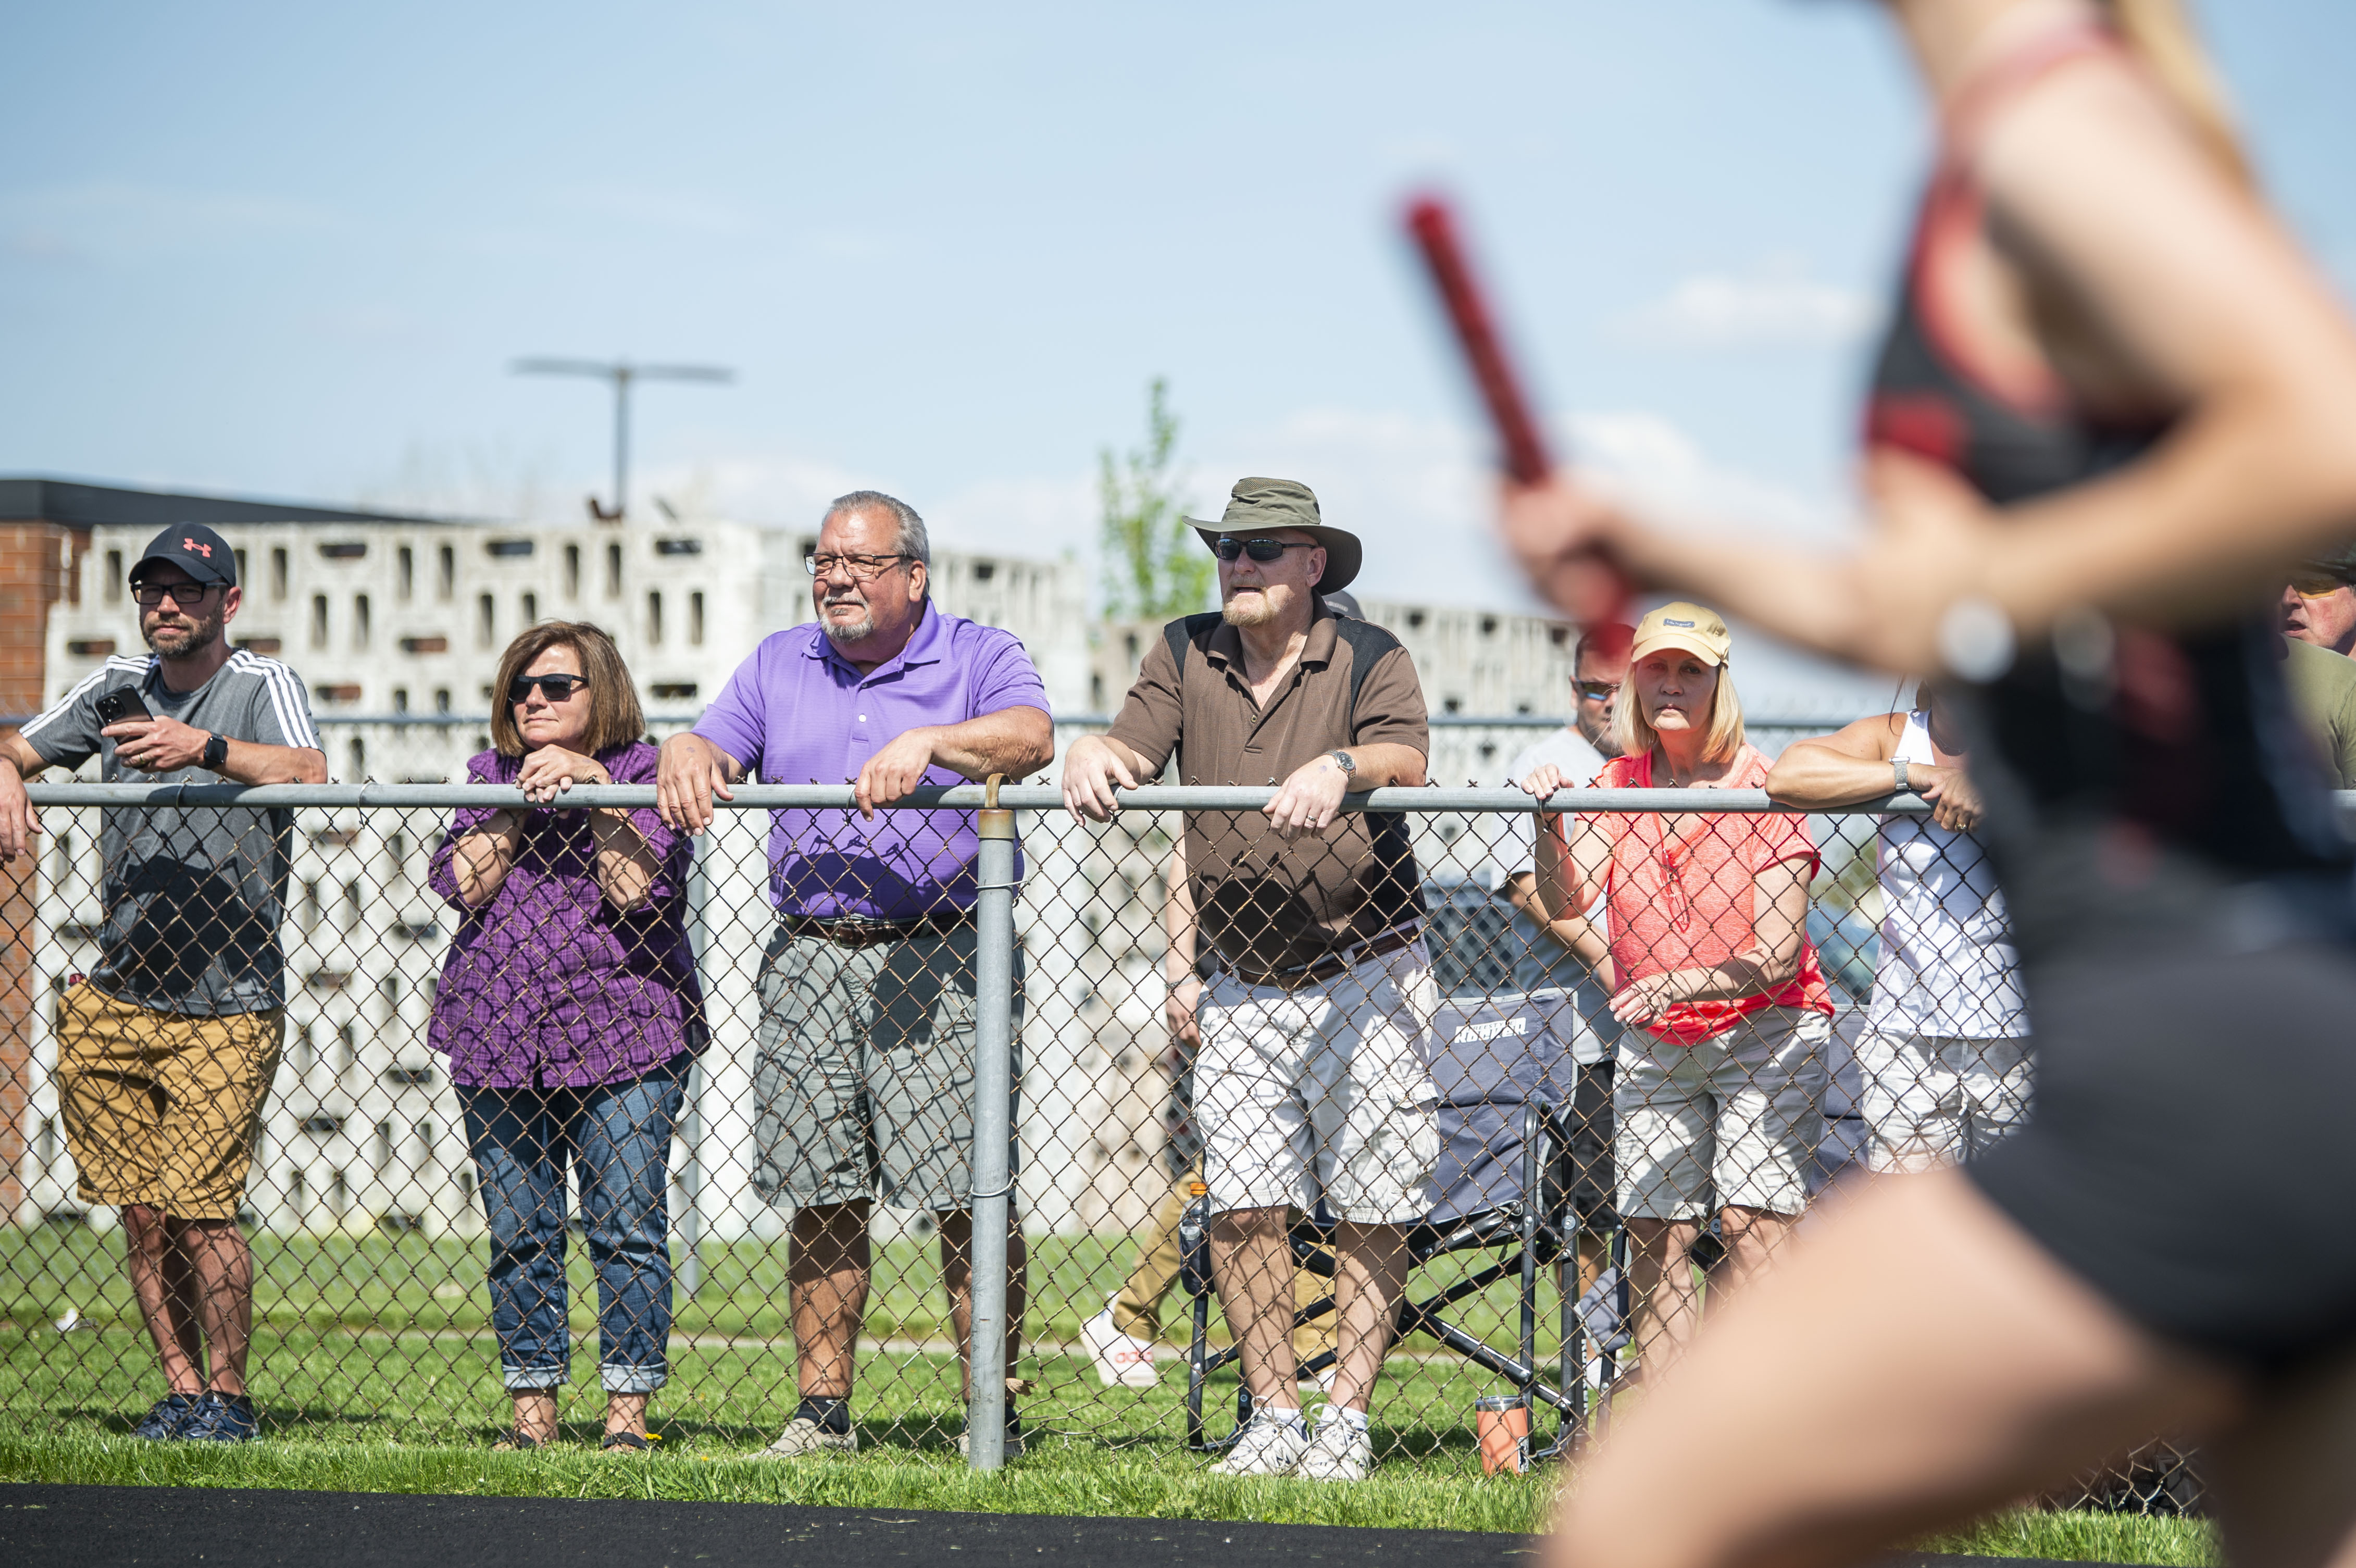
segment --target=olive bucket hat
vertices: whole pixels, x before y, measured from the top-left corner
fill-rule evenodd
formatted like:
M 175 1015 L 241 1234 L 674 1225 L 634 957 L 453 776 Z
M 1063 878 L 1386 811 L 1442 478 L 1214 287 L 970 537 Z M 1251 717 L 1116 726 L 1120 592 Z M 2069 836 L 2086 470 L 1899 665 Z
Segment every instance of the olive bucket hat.
M 1310 534 L 1327 553 L 1326 568 L 1313 588 L 1327 595 L 1346 587 L 1362 568 L 1363 547 L 1356 534 L 1321 523 L 1318 499 L 1307 485 L 1287 479 L 1256 477 L 1237 481 L 1222 519 L 1216 523 L 1191 518 L 1184 520 L 1200 533 L 1208 548 L 1223 534 L 1243 535 L 1292 528 Z

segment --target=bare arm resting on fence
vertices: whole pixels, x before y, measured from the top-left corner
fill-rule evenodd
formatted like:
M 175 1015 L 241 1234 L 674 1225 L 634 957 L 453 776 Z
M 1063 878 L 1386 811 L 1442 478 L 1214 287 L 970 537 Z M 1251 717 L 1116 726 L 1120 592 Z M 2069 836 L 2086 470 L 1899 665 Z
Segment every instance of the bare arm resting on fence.
M 744 768 L 735 758 L 701 736 L 690 732 L 669 737 L 660 747 L 657 779 L 658 809 L 665 823 L 700 836 L 712 822 L 715 800 L 734 800 L 729 786 L 744 779 Z
M 166 772 L 198 766 L 212 735 L 167 717 L 130 721 L 104 727 L 102 734 L 117 742 L 117 758 L 126 767 L 150 772 Z M 26 853 L 29 835 L 39 832 L 38 820 L 26 795 L 23 780 L 49 766 L 20 735 L 12 731 L 0 738 L 0 858 L 15 858 Z M 214 772 L 232 782 L 247 784 L 323 783 L 327 779 L 325 757 L 316 749 L 228 739 L 226 759 Z
M 1893 713 L 1856 721 L 1833 736 L 1792 742 L 1769 773 L 1765 788 L 1772 798 L 1785 804 L 1828 810 L 1890 794 L 1895 780 L 1890 762 L 1905 732 L 1906 715 Z M 1908 787 L 1933 805 L 1933 821 L 1939 827 L 1967 832 L 1978 824 L 1982 802 L 1961 761 L 1951 763 L 1911 763 Z
M 977 782 L 1000 773 L 1014 779 L 1049 763 L 1054 756 L 1053 725 L 1046 712 L 1026 705 L 1014 705 L 953 725 L 919 726 L 904 732 L 868 760 L 855 781 L 854 799 L 862 814 L 873 818 L 875 808 L 899 800 L 923 785 L 927 768 L 944 767 Z
M 1182 1069 L 1184 1061 L 1200 1045 L 1198 1007 L 1202 986 L 1196 969 L 1196 916 L 1182 832 L 1173 846 L 1166 872 L 1167 890 L 1163 910 L 1166 943 L 1162 970 L 1168 987 L 1164 1014 L 1172 1036 L 1166 1063 L 1173 1073 Z

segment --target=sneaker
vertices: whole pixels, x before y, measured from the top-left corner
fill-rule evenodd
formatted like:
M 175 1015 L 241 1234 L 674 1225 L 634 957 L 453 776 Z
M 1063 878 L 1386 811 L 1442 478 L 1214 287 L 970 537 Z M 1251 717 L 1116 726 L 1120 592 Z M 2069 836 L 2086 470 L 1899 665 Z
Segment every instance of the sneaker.
M 254 1440 L 258 1435 L 258 1417 L 248 1396 L 209 1391 L 202 1395 L 181 1432 L 182 1438 L 190 1441 L 239 1444 Z
M 1323 1481 L 1355 1481 L 1365 1479 L 1374 1466 L 1371 1435 L 1366 1428 L 1346 1418 L 1338 1408 L 1326 1406 L 1299 1463 L 1298 1474 L 1304 1478 Z
M 160 1441 L 177 1440 L 184 1436 L 186 1428 L 199 1405 L 201 1395 L 173 1392 L 156 1403 L 134 1427 L 134 1435 L 145 1440 Z
M 1213 1468 L 1215 1474 L 1236 1477 L 1279 1477 L 1295 1475 L 1310 1440 L 1298 1412 L 1257 1412 L 1222 1462 Z
M 1114 1308 L 1109 1304 L 1106 1309 L 1082 1325 L 1083 1342 L 1092 1359 L 1098 1375 L 1105 1387 L 1147 1388 L 1158 1385 L 1159 1378 L 1153 1342 L 1124 1333 L 1114 1326 Z
M 1011 1408 L 1007 1412 L 1003 1443 L 1002 1458 L 1012 1460 L 1023 1457 L 1025 1452 L 1025 1439 L 1019 1417 Z M 969 1457 L 969 1434 L 960 1433 L 958 1441 L 958 1451 L 960 1458 Z
M 855 1427 L 840 1434 L 828 1431 L 817 1422 L 808 1417 L 798 1415 L 786 1425 L 778 1438 L 754 1455 L 755 1458 L 785 1459 L 835 1453 L 847 1454 L 856 1451 L 857 1434 Z

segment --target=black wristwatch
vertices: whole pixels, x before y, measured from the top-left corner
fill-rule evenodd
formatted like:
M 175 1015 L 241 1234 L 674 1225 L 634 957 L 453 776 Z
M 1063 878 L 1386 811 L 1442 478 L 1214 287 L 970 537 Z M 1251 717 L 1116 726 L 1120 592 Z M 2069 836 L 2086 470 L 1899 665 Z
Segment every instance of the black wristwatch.
M 1346 779 L 1354 776 L 1356 768 L 1355 760 L 1347 750 L 1336 749 L 1328 754 L 1339 770 L 1343 772 Z
M 220 772 L 224 767 L 228 758 L 229 744 L 227 737 L 217 733 L 209 734 L 201 757 L 201 765 L 211 771 Z

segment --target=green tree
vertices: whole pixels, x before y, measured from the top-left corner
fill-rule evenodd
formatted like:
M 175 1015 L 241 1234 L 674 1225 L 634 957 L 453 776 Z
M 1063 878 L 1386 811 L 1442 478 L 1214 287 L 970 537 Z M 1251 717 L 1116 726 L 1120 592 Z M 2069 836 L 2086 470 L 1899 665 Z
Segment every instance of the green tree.
M 1150 383 L 1146 442 L 1117 460 L 1111 447 L 1100 448 L 1100 545 L 1105 615 L 1108 619 L 1169 619 L 1209 607 L 1215 578 L 1214 559 L 1184 521 L 1179 491 L 1182 477 L 1173 470 L 1179 423 L 1168 407 L 1166 379 L 1157 377 Z

